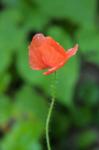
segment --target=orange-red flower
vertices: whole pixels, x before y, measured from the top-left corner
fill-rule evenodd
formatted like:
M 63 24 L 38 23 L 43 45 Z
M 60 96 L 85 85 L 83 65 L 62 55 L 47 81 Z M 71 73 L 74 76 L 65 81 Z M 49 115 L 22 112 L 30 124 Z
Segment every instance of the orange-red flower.
M 73 48 L 69 49 L 67 50 L 69 51 L 65 51 L 63 47 L 53 39 L 50 37 L 49 36 L 45 37 L 43 34 L 39 33 L 37 34 L 36 34 L 33 38 L 31 43 L 29 47 L 29 61 L 31 68 L 35 70 L 39 70 L 48 69 L 48 71 L 44 72 L 44 75 L 46 75 L 50 74 L 54 72 L 65 64 L 69 58 L 76 54 L 76 53 L 78 49 L 78 45 L 76 44 Z

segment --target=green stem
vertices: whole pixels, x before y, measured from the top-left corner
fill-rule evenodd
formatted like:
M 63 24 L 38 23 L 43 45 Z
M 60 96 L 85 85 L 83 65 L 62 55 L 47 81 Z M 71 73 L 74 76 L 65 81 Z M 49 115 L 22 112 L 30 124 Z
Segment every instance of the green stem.
M 55 100 L 55 95 L 56 87 L 55 89 L 56 85 L 55 87 L 56 83 L 56 73 L 55 71 L 55 76 L 54 81 L 52 85 L 52 99 L 48 113 L 48 115 L 46 121 L 46 135 L 47 149 L 50 150 L 51 150 L 50 142 L 49 133 L 49 126 L 52 112 L 54 106 Z

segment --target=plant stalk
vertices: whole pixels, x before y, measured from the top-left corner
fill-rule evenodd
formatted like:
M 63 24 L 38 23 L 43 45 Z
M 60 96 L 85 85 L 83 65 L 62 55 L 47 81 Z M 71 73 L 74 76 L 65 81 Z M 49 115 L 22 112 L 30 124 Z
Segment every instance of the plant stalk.
M 54 75 L 54 80 L 52 84 L 52 97 L 51 102 L 48 113 L 46 121 L 46 137 L 47 149 L 50 150 L 51 150 L 50 140 L 49 135 L 49 126 L 51 118 L 52 112 L 54 106 L 55 100 L 56 86 L 56 71 Z

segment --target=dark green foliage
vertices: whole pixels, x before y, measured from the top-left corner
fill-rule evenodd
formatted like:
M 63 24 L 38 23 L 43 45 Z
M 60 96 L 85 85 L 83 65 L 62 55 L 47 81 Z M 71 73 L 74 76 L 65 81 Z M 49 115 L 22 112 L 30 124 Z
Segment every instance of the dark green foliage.
M 99 149 L 99 143 L 98 139 L 99 131 L 99 26 L 99 7 L 98 0 L 27 0 L 1 0 L 0 3 L 0 150 L 46 150 L 45 137 L 45 123 L 51 96 L 51 87 L 53 75 L 45 76 L 39 71 L 31 70 L 29 65 L 28 50 L 28 46 L 34 34 L 40 32 L 53 37 L 57 41 L 66 49 L 70 48 L 77 43 L 79 44 L 79 50 L 76 56 L 70 59 L 64 67 L 57 71 L 56 103 L 54 109 L 53 115 L 50 127 L 50 134 L 52 150 L 92 150 Z

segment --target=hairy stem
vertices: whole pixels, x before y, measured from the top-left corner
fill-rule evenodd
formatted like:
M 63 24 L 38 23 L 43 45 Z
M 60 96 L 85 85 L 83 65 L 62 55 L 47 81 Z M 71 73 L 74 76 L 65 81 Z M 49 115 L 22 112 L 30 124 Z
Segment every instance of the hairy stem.
M 48 113 L 46 121 L 46 135 L 47 149 L 50 150 L 51 150 L 50 140 L 49 135 L 49 126 L 51 118 L 52 111 L 54 106 L 55 100 L 56 86 L 56 71 L 54 75 L 54 80 L 52 84 L 52 97 L 51 102 Z

